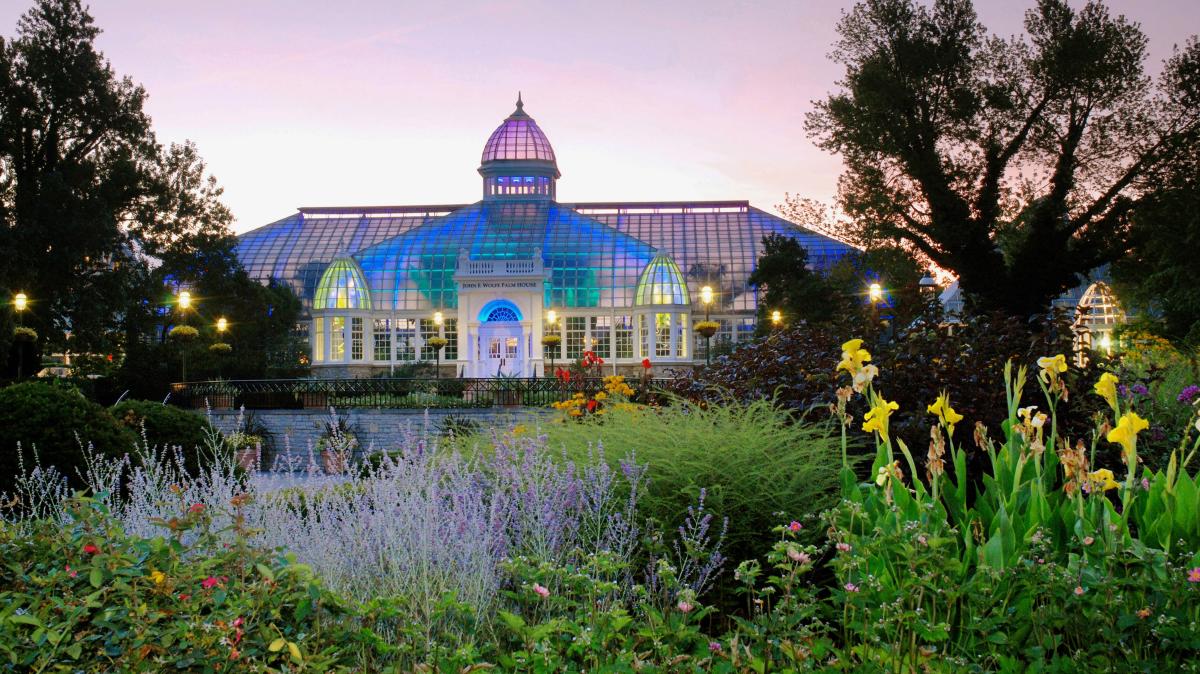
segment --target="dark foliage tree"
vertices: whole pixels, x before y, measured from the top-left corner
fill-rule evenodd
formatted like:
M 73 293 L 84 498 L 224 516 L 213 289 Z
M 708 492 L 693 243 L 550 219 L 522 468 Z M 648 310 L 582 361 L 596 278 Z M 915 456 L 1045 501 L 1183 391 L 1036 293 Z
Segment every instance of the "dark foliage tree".
M 1184 348 L 1194 351 L 1200 349 L 1200 285 L 1197 278 L 1197 254 L 1200 250 L 1200 133 L 1192 137 L 1192 147 L 1167 175 L 1161 188 L 1141 202 L 1134 214 L 1132 232 L 1133 248 L 1131 254 L 1114 265 L 1113 273 L 1120 299 L 1136 310 L 1140 325 Z M 1190 72 L 1192 95 L 1200 97 L 1200 66 Z
M 807 251 L 795 238 L 779 234 L 769 234 L 763 238 L 764 253 L 758 260 L 755 268 L 747 281 L 760 289 L 758 326 L 767 326 L 770 311 L 778 310 L 791 321 L 798 320 L 824 321 L 836 314 L 839 306 L 845 304 L 845 300 L 839 296 L 836 289 L 820 274 L 808 268 Z
M 222 190 L 191 143 L 158 145 L 143 107 L 145 92 L 128 78 L 118 78 L 93 43 L 100 30 L 78 0 L 39 0 L 18 22 L 16 39 L 0 42 L 0 288 L 26 292 L 33 301 L 22 319 L 41 333 L 38 347 L 94 356 L 80 358 L 95 375 L 112 373 L 107 355 L 127 352 L 125 375 L 142 371 L 150 382 L 169 380 L 152 376 L 165 355 L 145 351 L 161 344 L 173 316 L 160 313 L 180 284 L 193 286 L 202 308 L 241 325 L 227 337 L 236 349 L 225 359 L 230 373 L 263 374 L 272 358 L 294 366 L 298 357 L 291 335 L 300 308 L 296 299 L 287 289 L 260 286 L 245 275 L 235 255 L 231 213 L 221 202 Z M 208 330 L 204 315 L 195 315 L 200 328 Z M 0 349 L 13 331 L 9 327 L 0 338 Z
M 955 273 L 975 306 L 1024 316 L 1044 311 L 1053 297 L 1078 283 L 1078 275 L 1120 257 L 1128 248 L 1130 212 L 1155 186 L 1163 173 L 1187 151 L 1184 139 L 1200 125 L 1200 107 L 1188 92 L 1194 85 L 1200 47 L 1194 41 L 1168 61 L 1157 84 L 1144 74 L 1146 39 L 1139 27 L 1094 1 L 1075 11 L 1063 0 L 1041 0 L 1026 15 L 1024 35 L 1007 39 L 990 36 L 978 21 L 970 0 L 937 0 L 927 7 L 912 0 L 867 0 L 856 5 L 842 19 L 832 57 L 846 68 L 839 90 L 820 102 L 808 119 L 809 132 L 823 148 L 842 155 L 847 166 L 839 184 L 839 202 L 867 238 L 900 240 L 912 245 L 939 266 Z

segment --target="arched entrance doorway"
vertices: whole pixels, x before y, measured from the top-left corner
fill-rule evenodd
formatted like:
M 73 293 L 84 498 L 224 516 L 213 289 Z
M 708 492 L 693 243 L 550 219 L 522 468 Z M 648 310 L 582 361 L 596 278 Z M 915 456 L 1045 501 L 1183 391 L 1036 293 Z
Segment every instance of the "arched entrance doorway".
M 513 303 L 506 300 L 499 300 L 487 303 L 480 315 L 479 348 L 481 376 L 525 376 L 528 357 L 528 350 L 522 325 L 522 317 L 519 310 Z

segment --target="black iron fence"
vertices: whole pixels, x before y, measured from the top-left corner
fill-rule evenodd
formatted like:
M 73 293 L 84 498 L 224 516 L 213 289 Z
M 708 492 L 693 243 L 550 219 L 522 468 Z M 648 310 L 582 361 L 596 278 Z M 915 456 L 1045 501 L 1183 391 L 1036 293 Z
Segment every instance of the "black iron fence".
M 498 406 L 521 406 L 542 407 L 568 398 L 578 392 L 593 394 L 603 389 L 602 378 L 576 379 L 566 382 L 553 378 L 379 378 L 361 379 L 241 380 L 174 383 L 169 401 L 180 406 L 224 408 L 268 409 L 335 408 L 452 409 L 487 408 Z M 637 389 L 639 397 L 655 396 L 674 380 L 668 379 L 627 379 L 627 383 Z

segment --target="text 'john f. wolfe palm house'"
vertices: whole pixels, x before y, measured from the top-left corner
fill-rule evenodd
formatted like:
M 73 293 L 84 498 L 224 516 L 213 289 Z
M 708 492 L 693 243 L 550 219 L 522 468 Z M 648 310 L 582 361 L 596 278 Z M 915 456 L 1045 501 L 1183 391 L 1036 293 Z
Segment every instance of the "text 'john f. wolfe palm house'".
M 762 237 L 773 232 L 794 237 L 806 247 L 813 267 L 826 268 L 851 249 L 845 245 L 738 201 L 607 203 L 558 203 L 555 184 L 560 175 L 553 147 L 518 98 L 516 109 L 489 137 L 482 152 L 483 199 L 471 205 L 300 208 L 295 214 L 240 236 L 238 253 L 247 271 L 258 280 L 273 278 L 290 283 L 309 311 L 309 341 L 314 372 L 327 376 L 366 375 L 403 364 L 439 359 L 461 377 L 548 375 L 548 361 L 574 359 L 590 348 L 616 370 L 649 359 L 657 365 L 687 365 L 705 356 L 691 327 L 705 316 L 699 290 L 712 287 L 711 318 L 722 325 L 712 343 L 745 341 L 754 330 L 758 294 L 746 281 L 762 251 Z M 551 332 L 561 338 L 554 347 L 542 341 Z M 439 355 L 435 349 L 435 336 L 447 340 Z

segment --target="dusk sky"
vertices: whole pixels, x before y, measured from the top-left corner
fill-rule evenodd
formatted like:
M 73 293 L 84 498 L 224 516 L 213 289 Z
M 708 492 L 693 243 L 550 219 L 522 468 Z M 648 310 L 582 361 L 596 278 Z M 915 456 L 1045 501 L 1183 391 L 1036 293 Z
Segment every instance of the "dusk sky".
M 770 211 L 789 192 L 831 201 L 840 163 L 812 145 L 803 128 L 804 115 L 841 75 L 827 56 L 844 3 L 809 0 L 725 2 L 362 2 L 102 0 L 90 5 L 102 33 L 97 43 L 117 72 L 145 85 L 149 108 L 160 143 L 192 139 L 225 190 L 239 233 L 284 217 L 299 206 L 470 203 L 482 196 L 477 168 L 487 135 L 511 112 L 517 91 L 554 146 L 563 176 L 557 189 L 560 202 L 743 198 Z M 1200 31 L 1200 1 L 1113 0 L 1109 7 L 1141 23 L 1150 39 L 1151 71 L 1192 33 Z M 1002 35 L 1016 32 L 1031 1 L 976 2 L 983 23 Z M 0 32 L 10 37 L 28 2 L 5 0 L 0 7 Z

